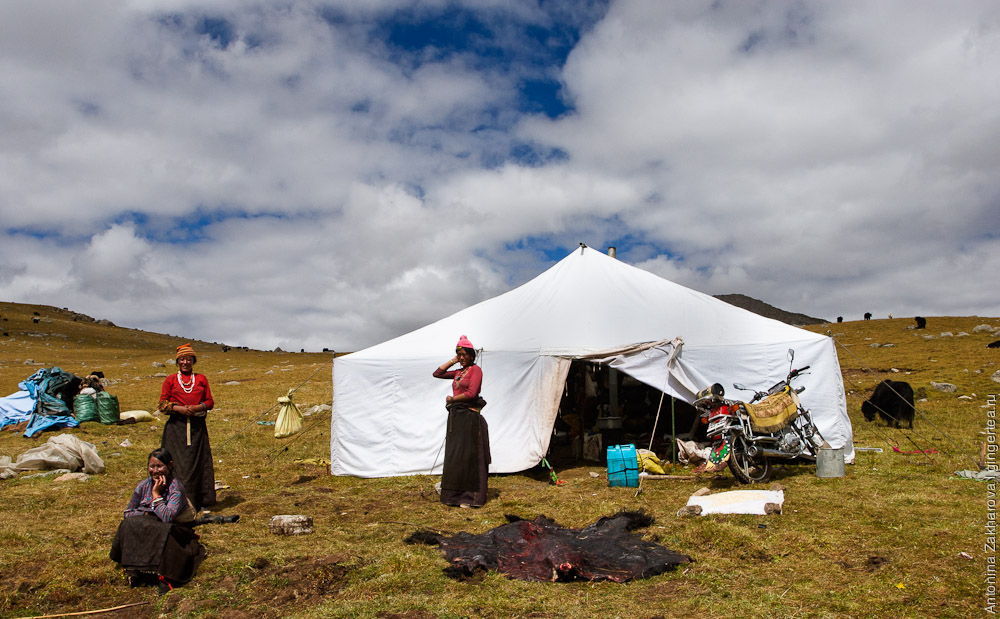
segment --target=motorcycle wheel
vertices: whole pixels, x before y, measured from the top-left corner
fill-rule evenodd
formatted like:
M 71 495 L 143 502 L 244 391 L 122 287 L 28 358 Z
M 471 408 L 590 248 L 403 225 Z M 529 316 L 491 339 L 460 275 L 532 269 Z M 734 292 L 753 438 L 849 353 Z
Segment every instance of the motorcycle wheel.
M 747 453 L 747 446 L 744 438 L 739 437 L 734 439 L 728 465 L 735 478 L 740 482 L 744 484 L 761 483 L 769 480 L 771 473 L 770 461 L 762 454 L 751 458 Z

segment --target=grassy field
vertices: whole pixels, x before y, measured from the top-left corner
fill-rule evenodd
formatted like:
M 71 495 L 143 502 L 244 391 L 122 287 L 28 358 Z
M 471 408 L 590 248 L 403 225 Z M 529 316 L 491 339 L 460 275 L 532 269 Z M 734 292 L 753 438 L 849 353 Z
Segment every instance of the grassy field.
M 55 614 L 135 604 L 113 616 L 433 617 L 486 616 L 588 617 L 903 616 L 967 617 L 981 614 L 986 601 L 986 484 L 955 478 L 955 470 L 975 468 L 986 420 L 988 395 L 1000 389 L 990 378 L 1000 367 L 1000 350 L 985 348 L 997 335 L 971 333 L 977 324 L 1000 326 L 1000 318 L 931 317 L 925 331 L 908 330 L 911 320 L 879 320 L 815 326 L 836 338 L 857 446 L 882 447 L 883 453 L 861 452 L 843 479 L 819 479 L 810 466 L 779 466 L 775 480 L 786 489 L 783 515 L 679 518 L 674 513 L 703 485 L 717 492 L 736 487 L 730 473 L 696 480 L 649 480 L 638 498 L 633 490 L 608 487 L 601 464 L 569 463 L 559 473 L 569 484 L 555 488 L 540 471 L 490 477 L 498 496 L 481 510 L 448 509 L 435 501 L 432 476 L 367 480 L 328 476 L 329 413 L 306 417 L 306 431 L 290 439 L 274 440 L 272 427 L 257 423 L 276 418 L 276 399 L 293 387 L 301 409 L 331 401 L 330 355 L 232 350 L 197 341 L 198 370 L 210 378 L 217 404 L 209 420 L 221 501 L 216 514 L 241 514 L 240 523 L 199 528 L 209 555 L 191 584 L 162 597 L 149 589 L 130 589 L 106 554 L 132 487 L 144 476 L 145 455 L 159 444 L 162 421 L 116 427 L 90 423 L 69 432 L 96 445 L 108 469 L 86 481 L 54 482 L 52 477 L 0 480 L 0 615 L 6 617 Z M 505 513 L 529 517 L 543 513 L 568 526 L 579 527 L 622 509 L 647 509 L 657 521 L 642 534 L 697 560 L 677 571 L 630 583 L 527 583 L 492 574 L 462 583 L 441 574 L 446 564 L 436 548 L 402 543 L 415 528 L 480 532 L 504 523 Z M 57 366 L 78 374 L 104 370 L 124 409 L 153 409 L 166 368 L 158 367 L 184 339 L 97 324 L 54 308 L 0 303 L 0 396 L 17 391 L 17 383 L 41 367 Z M 926 391 L 912 432 L 864 422 L 858 409 L 865 395 L 883 378 L 905 380 Z M 280 538 L 269 533 L 268 522 L 274 514 L 308 514 L 316 521 L 314 535 Z M 14 457 L 59 432 L 28 438 L 0 431 L 0 454 Z M 930 381 L 955 383 L 955 394 L 933 390 Z M 934 449 L 932 454 L 895 454 L 893 445 L 904 451 Z

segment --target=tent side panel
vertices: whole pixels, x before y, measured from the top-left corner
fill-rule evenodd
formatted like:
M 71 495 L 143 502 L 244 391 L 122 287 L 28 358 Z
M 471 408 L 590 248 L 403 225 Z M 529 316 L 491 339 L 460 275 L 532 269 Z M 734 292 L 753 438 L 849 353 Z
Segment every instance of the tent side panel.
M 334 362 L 334 398 L 331 419 L 331 470 L 332 474 L 374 477 L 428 472 L 441 441 L 434 442 L 428 439 L 434 436 L 443 436 L 445 420 L 438 410 L 448 390 L 449 382 L 431 377 L 436 362 L 430 359 L 406 360 L 366 359 L 346 355 Z
M 854 463 L 855 454 L 853 443 L 853 428 L 847 409 L 846 396 L 843 383 L 843 376 L 838 357 L 835 342 L 832 338 L 826 338 L 824 347 L 826 354 L 822 357 L 825 379 L 817 388 L 817 402 L 830 402 L 830 409 L 823 420 L 828 422 L 823 424 L 816 420 L 817 427 L 833 448 L 844 447 L 845 462 Z
M 331 472 L 336 475 L 375 477 L 441 473 L 447 417 L 443 401 L 451 391 L 451 381 L 432 378 L 432 372 L 443 360 L 439 358 L 406 359 L 364 358 L 345 355 L 334 362 L 334 401 L 331 422 Z M 489 425 L 492 459 L 491 472 L 504 473 L 521 471 L 536 465 L 546 452 L 569 364 L 569 360 L 541 356 L 533 352 L 487 352 L 478 361 L 484 372 L 482 395 L 488 402 L 482 412 Z

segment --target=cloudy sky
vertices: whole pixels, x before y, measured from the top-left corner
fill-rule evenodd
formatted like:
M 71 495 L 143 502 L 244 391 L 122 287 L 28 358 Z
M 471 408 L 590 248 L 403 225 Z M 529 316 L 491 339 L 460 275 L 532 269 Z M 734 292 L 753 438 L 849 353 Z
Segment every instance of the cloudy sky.
M 617 245 L 620 259 L 709 294 L 744 293 L 791 311 L 826 317 L 1000 314 L 1000 2 L 893 2 L 477 0 L 464 1 L 36 0 L 0 4 L 0 300 L 63 306 L 125 326 L 261 348 L 354 350 L 408 331 L 525 282 L 584 242 L 595 248 Z

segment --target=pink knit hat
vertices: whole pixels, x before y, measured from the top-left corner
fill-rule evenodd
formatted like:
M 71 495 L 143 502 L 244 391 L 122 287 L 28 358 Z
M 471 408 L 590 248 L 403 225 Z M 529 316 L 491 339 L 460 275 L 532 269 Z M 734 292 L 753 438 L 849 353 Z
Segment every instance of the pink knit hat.
M 473 344 L 469 340 L 466 335 L 461 335 L 455 348 L 467 348 L 474 349 Z

